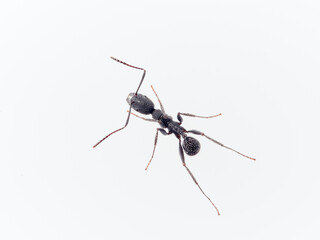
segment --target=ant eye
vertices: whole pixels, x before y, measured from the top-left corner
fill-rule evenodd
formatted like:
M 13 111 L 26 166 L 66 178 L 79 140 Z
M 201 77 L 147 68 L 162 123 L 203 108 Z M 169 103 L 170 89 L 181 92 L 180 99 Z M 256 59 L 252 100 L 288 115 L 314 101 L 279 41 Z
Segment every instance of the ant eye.
M 200 150 L 200 143 L 197 139 L 190 137 L 186 137 L 183 142 L 183 148 L 186 154 L 190 156 L 193 156 L 197 154 Z

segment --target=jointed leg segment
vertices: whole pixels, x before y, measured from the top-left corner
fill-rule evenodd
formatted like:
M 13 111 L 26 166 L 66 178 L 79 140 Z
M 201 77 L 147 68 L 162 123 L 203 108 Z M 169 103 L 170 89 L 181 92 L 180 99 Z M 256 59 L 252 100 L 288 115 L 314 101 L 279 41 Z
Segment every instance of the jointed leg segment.
M 216 210 L 218 214 L 219 215 L 220 215 L 219 211 L 215 205 L 212 201 L 204 192 L 198 183 L 196 179 L 192 173 L 186 165 L 184 155 L 183 149 L 181 143 L 181 138 L 177 138 L 179 139 L 179 151 L 182 162 L 184 167 L 185 167 L 189 174 L 192 178 L 195 183 L 203 194 L 210 202 L 214 207 Z
M 151 86 L 151 87 L 157 98 L 160 106 L 161 111 L 165 114 L 165 111 L 163 106 L 159 98 L 152 85 Z
M 188 113 L 180 113 L 180 111 L 177 115 L 177 118 L 180 123 L 180 125 L 183 121 L 183 119 L 181 115 L 192 117 L 204 118 L 208 119 L 209 118 L 217 117 L 222 115 L 221 113 L 216 115 L 210 116 L 200 116 Z
M 140 116 L 136 114 L 131 112 L 132 115 L 146 121 L 155 122 L 159 122 L 157 120 L 149 118 L 145 118 Z M 129 111 L 130 110 L 126 111 L 129 112 Z
M 231 148 L 226 146 L 219 142 L 204 134 L 204 133 L 197 130 L 190 130 L 186 132 L 188 133 L 192 133 L 194 134 L 203 136 L 215 143 L 221 146 L 222 147 L 226 148 L 239 154 L 243 156 L 252 160 L 257 160 L 254 158 L 252 158 L 237 151 Z
M 172 134 L 165 131 L 167 130 L 161 128 L 157 128 L 156 134 L 155 137 L 154 146 L 151 158 L 148 163 L 145 169 L 146 170 L 147 170 L 153 158 L 155 151 L 157 143 L 158 137 L 158 132 L 160 131 L 163 135 L 167 135 Z

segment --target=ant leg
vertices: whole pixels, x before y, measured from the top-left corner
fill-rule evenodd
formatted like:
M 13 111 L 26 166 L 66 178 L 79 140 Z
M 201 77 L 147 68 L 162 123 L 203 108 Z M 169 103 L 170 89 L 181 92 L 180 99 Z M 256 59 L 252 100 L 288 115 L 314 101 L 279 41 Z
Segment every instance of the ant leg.
M 158 132 L 160 131 L 163 135 L 167 135 L 172 134 L 167 132 L 166 133 L 165 129 L 161 128 L 157 128 L 156 134 L 155 137 L 153 152 L 151 158 L 148 163 L 145 169 L 146 170 L 147 170 L 154 156 L 155 151 L 157 143 L 158 137 Z
M 151 86 L 151 87 L 157 98 L 160 105 L 161 110 L 165 115 L 165 111 L 163 106 L 159 98 L 152 85 Z
M 136 114 L 131 112 L 132 115 L 141 119 L 146 120 L 144 121 L 158 122 L 158 120 L 153 119 L 149 118 L 145 118 L 140 116 Z M 127 112 L 129 112 L 128 109 Z
M 228 147 L 217 141 L 204 134 L 204 133 L 197 130 L 191 130 L 189 131 L 185 131 L 188 133 L 192 133 L 194 134 L 203 136 L 217 144 L 221 146 L 222 147 L 226 148 L 239 154 L 245 157 L 255 161 L 257 159 L 253 158 L 252 158 L 237 151 L 229 147 Z
M 204 192 L 198 183 L 196 179 L 192 173 L 186 165 L 184 155 L 180 137 L 178 138 L 179 140 L 179 151 L 182 162 L 184 167 L 185 167 L 189 174 L 192 178 L 195 183 L 203 194 L 210 202 L 214 207 L 216 210 L 218 214 L 219 215 L 220 215 L 219 211 L 215 205 L 211 200 Z
M 126 122 L 124 126 L 125 127 L 123 127 L 112 132 L 102 139 L 92 147 L 95 148 L 97 146 L 107 138 L 111 135 L 123 129 L 128 125 L 131 113 L 132 104 L 131 103 L 128 113 L 129 111 L 128 116 Z
M 146 70 L 142 68 L 131 65 L 120 60 L 113 57 L 110 58 L 115 61 L 116 61 L 125 65 L 129 67 L 141 70 L 143 70 L 143 74 L 141 80 L 137 89 L 135 95 L 137 95 L 139 89 L 142 84 L 143 81 L 146 74 Z
M 183 120 L 183 119 L 181 115 L 192 117 L 204 118 L 208 119 L 209 118 L 217 117 L 222 115 L 221 113 L 216 115 L 210 116 L 200 116 L 192 114 L 186 113 L 180 113 L 180 112 L 177 114 L 177 118 L 180 123 L 181 124 Z

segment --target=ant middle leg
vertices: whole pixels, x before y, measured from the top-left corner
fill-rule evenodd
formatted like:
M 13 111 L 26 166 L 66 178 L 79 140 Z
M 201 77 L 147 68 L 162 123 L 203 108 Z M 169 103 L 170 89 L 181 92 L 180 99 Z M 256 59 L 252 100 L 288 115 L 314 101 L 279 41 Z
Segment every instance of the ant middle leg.
M 146 170 L 147 170 L 154 156 L 155 151 L 157 143 L 158 138 L 158 134 L 159 130 L 163 135 L 170 135 L 171 133 L 166 132 L 166 130 L 162 128 L 157 128 L 156 134 L 155 137 L 154 146 L 151 158 L 148 163 L 145 169 Z
M 178 112 L 177 117 L 178 120 L 180 124 L 183 122 L 183 119 L 181 115 L 192 117 L 205 118 L 207 119 L 210 118 L 221 116 L 222 114 L 220 113 L 216 115 L 210 116 L 200 116 L 188 113 L 182 113 Z
M 238 154 L 239 154 L 245 157 L 255 161 L 256 159 L 243 154 L 229 147 L 228 147 L 221 143 L 204 134 L 204 133 L 197 130 L 188 130 L 190 131 L 186 131 L 186 133 L 192 133 L 196 135 L 200 135 L 205 137 L 215 143 L 219 145 L 220 145 L 220 146 L 235 152 Z

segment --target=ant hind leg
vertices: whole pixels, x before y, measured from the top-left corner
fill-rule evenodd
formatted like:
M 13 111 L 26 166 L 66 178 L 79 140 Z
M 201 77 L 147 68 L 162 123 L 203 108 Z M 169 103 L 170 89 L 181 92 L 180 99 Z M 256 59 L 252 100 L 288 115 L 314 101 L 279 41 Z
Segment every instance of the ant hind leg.
M 200 190 L 203 194 L 210 202 L 216 210 L 218 214 L 219 216 L 220 214 L 218 209 L 212 201 L 205 193 L 202 189 L 194 176 L 190 170 L 186 165 L 185 160 L 183 149 L 181 143 L 181 138 L 177 138 L 179 139 L 179 151 L 180 155 L 183 165 L 186 169 L 196 185 L 197 185 Z
M 245 157 L 255 161 L 256 159 L 243 154 L 229 147 L 228 147 L 221 143 L 204 134 L 204 133 L 197 130 L 188 130 L 190 131 L 186 131 L 186 133 L 192 133 L 196 135 L 200 135 L 205 137 L 215 143 L 219 145 L 220 145 L 220 146 L 235 152 L 238 154 L 239 154 Z

